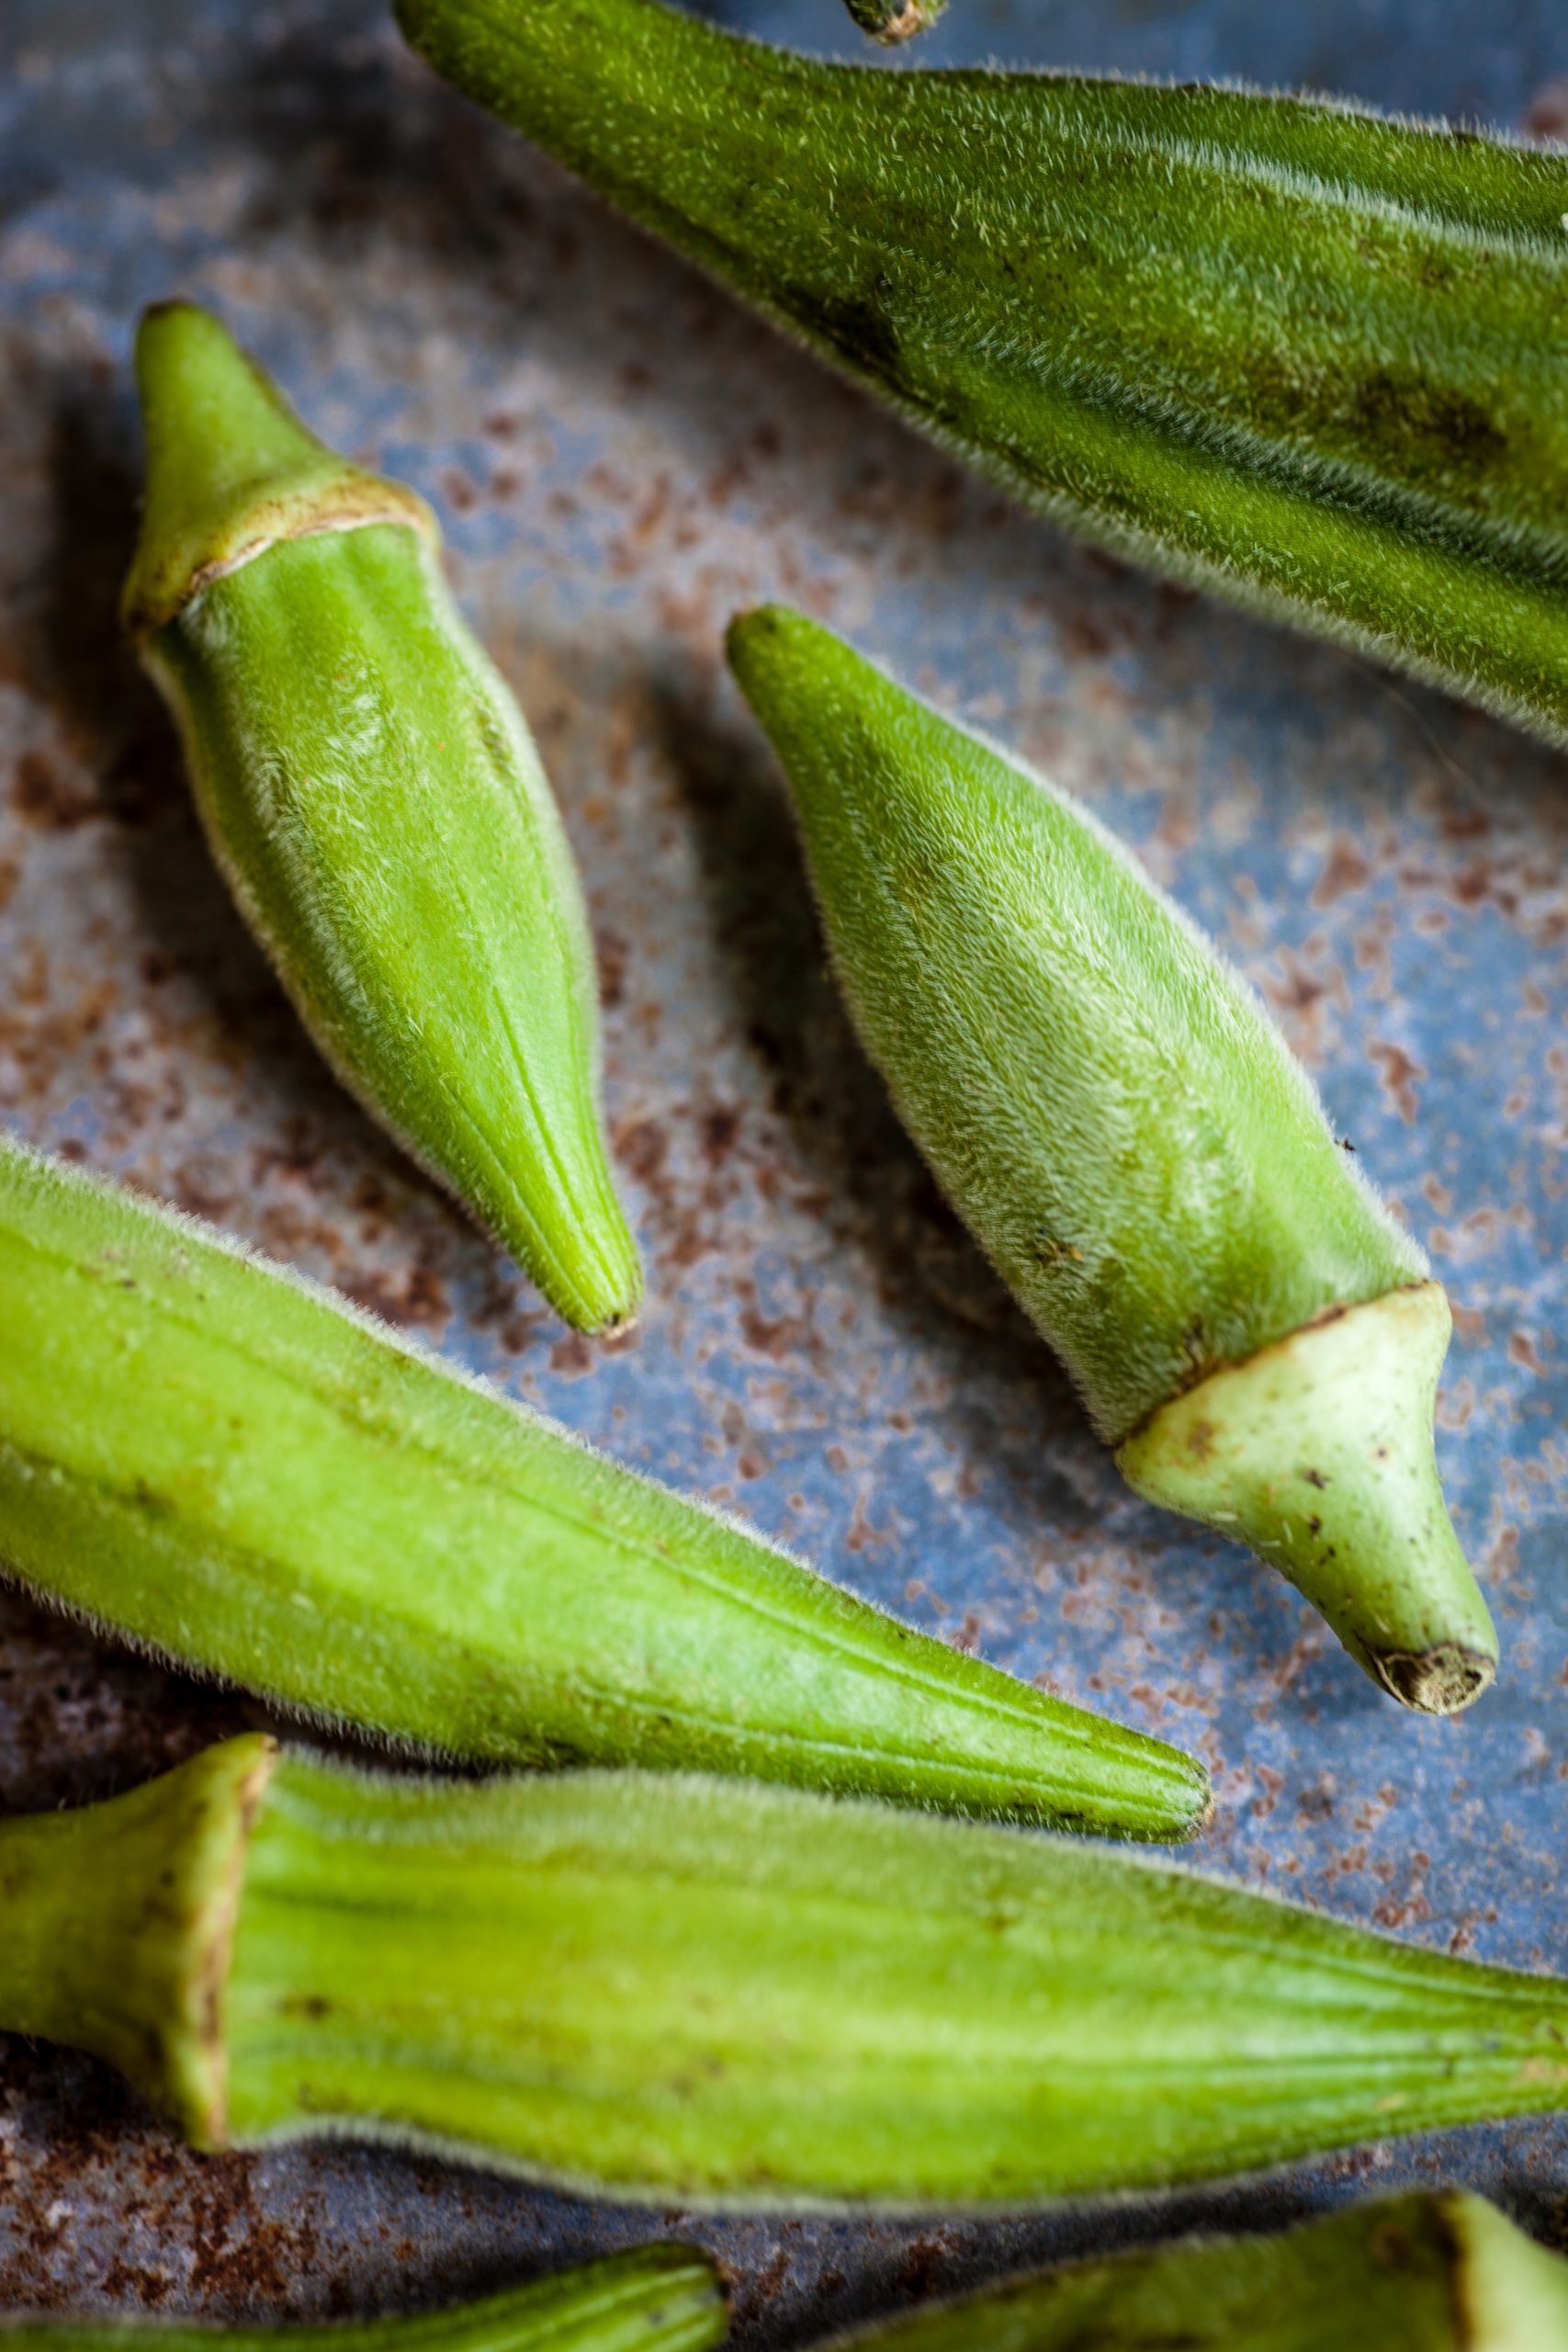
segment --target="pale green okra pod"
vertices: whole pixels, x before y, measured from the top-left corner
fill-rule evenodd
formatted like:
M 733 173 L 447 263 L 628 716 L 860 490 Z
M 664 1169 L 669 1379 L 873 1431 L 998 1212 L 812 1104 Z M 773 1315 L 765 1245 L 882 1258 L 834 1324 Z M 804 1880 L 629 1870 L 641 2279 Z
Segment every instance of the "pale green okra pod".
M 628 1472 L 478 1382 L 466 1381 L 327 1295 L 248 1257 L 209 1229 L 0 1140 L 0 1566 L 41 1596 L 180 1662 L 309 1712 L 434 1751 L 495 1764 L 573 1759 L 735 1772 L 1159 1839 L 1189 1836 L 1208 1808 L 1203 1767 L 1175 1750 L 1055 1700 L 868 1607 L 723 1517 Z
M 17 2352 L 708 2352 L 726 2335 L 727 2306 L 711 2260 L 682 2245 L 656 2244 L 569 2269 L 477 2300 L 418 2314 L 265 2328 L 141 2319 L 131 2321 L 43 2316 L 0 2320 L 0 2340 Z
M 596 984 L 587 918 L 570 846 L 522 712 L 460 616 L 443 577 L 438 528 L 423 500 L 338 458 L 307 432 L 215 318 L 187 303 L 168 303 L 147 312 L 136 344 L 149 471 L 141 539 L 123 602 L 127 625 L 178 723 L 202 825 L 236 901 L 319 1047 L 361 1103 L 513 1253 L 563 1317 L 589 1330 L 627 1320 L 641 1296 L 637 1254 L 616 1199 L 601 1132 Z
M 1370 1674 L 1406 1704 L 1442 1713 L 1469 1703 L 1494 1677 L 1497 1637 L 1447 1514 L 1433 1453 L 1434 1394 L 1451 1325 L 1445 1293 L 1329 1130 L 1312 1084 L 1254 996 L 1109 833 L 1069 797 L 914 698 L 821 626 L 783 607 L 762 607 L 731 625 L 729 662 L 787 773 L 830 953 L 861 1039 L 944 1191 L 1069 1372 L 1124 1474 L 1140 1493 L 1245 1540 L 1297 1583 Z
M 0 1823 L 0 2027 L 86 2048 L 113 2063 L 200 2147 L 323 2133 L 391 2138 L 560 2184 L 730 2205 L 1027 2203 L 1059 2196 L 1193 2181 L 1403 2132 L 1568 2106 L 1568 1984 L 1430 1952 L 1113 1849 L 735 1781 L 599 1772 L 478 1783 L 366 1777 L 248 1736 L 107 1804 Z
M 1308 97 L 1059 74 L 919 69 L 896 74 L 797 55 L 759 43 L 659 0 L 394 0 L 400 28 L 435 69 L 916 424 L 1039 511 L 1132 559 L 1446 685 L 1558 742 L 1568 741 L 1568 156 Z
M 1568 2262 L 1541 2248 L 1483 2198 L 1449 2189 L 1382 2199 L 1273 2235 L 1179 2243 L 1021 2277 L 839 2339 L 829 2352 L 1568 2352 Z

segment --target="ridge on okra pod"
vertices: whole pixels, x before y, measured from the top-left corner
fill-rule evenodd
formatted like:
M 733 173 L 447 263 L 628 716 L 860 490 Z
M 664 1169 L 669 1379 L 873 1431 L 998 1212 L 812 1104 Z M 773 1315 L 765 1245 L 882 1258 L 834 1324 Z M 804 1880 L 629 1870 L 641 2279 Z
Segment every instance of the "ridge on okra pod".
M 434 69 L 873 393 L 1035 509 L 1125 557 L 1449 687 L 1557 742 L 1568 741 L 1568 157 L 1313 98 L 1073 74 L 832 64 L 762 44 L 658 0 L 394 0 L 400 29 Z
M 132 2320 L 42 2315 L 0 2318 L 0 2341 L 17 2352 L 710 2352 L 726 2335 L 727 2309 L 712 2260 L 694 2248 L 671 2244 L 651 2244 L 477 2299 L 419 2313 L 397 2312 L 376 2318 L 264 2327 L 141 2318 Z
M 823 2352 L 1568 2352 L 1568 2261 L 1537 2245 L 1485 2199 L 1453 2189 L 1382 2198 L 1275 2233 L 1178 2242 L 1021 2276 L 838 2338 Z
M 123 601 L 126 624 L 179 727 L 197 806 L 217 864 L 315 1044 L 359 1102 L 512 1252 L 563 1317 L 587 1330 L 626 1322 L 640 1301 L 641 1268 L 615 1191 L 600 1125 L 597 990 L 587 917 L 570 846 L 526 724 L 504 682 L 468 630 L 444 581 L 436 521 L 423 499 L 336 456 L 308 433 L 215 317 L 186 302 L 149 310 L 137 337 L 137 374 L 146 427 L 148 483 L 139 545 Z
M 784 607 L 762 607 L 731 623 L 729 663 L 788 776 L 829 953 L 861 1040 L 942 1188 L 1067 1371 L 1135 1490 L 1246 1542 L 1292 1579 L 1380 1686 L 1412 1707 L 1445 1713 L 1470 1703 L 1494 1678 L 1497 1636 L 1448 1516 L 1434 1457 L 1434 1394 L 1452 1321 L 1444 1290 L 1331 1133 L 1313 1087 L 1257 999 L 1112 837 L 1070 797 L 909 695 L 826 628 Z
M 0 1138 L 0 1565 L 34 1592 L 160 1654 L 311 1713 L 453 1757 L 497 1764 L 573 1759 L 743 1772 L 922 1804 L 1155 1838 L 1189 1837 L 1208 1810 L 1204 1768 L 1173 1748 L 1060 1702 L 863 1603 L 722 1515 L 620 1467 L 557 1427 L 199 1225 Z
M 466 1782 L 367 1776 L 248 1735 L 107 1804 L 0 1822 L 0 2028 L 86 2049 L 113 2064 L 197 2146 L 250 2145 L 311 2133 L 388 2139 L 570 2188 L 724 2205 L 1003 2205 L 1202 2180 L 1396 2133 L 1568 2107 L 1568 1984 L 1433 1952 L 1113 1849 L 738 1781 L 605 1771 Z

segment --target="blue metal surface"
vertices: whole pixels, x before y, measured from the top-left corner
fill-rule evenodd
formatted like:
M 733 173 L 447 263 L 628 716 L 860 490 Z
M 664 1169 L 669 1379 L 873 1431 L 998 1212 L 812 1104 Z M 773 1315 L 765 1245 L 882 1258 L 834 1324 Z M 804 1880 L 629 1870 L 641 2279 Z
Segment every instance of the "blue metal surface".
M 1437 697 L 1124 571 L 1012 512 L 433 85 L 367 0 L 6 0 L 0 97 L 0 1117 L 19 1133 L 134 1177 L 377 1306 L 637 1464 L 724 1499 L 850 1584 L 1013 1669 L 1201 1750 L 1220 1795 L 1204 1867 L 1501 1962 L 1568 1964 L 1568 1886 L 1560 1861 L 1568 1656 L 1568 1371 L 1557 1329 L 1568 1271 L 1568 797 L 1562 761 Z M 942 1209 L 857 1053 L 823 972 L 780 784 L 721 671 L 720 633 L 733 606 L 768 594 L 796 599 L 1087 797 L 1259 982 L 1355 1144 L 1431 1250 L 1460 1318 L 1440 1407 L 1440 1461 L 1506 1644 L 1497 1689 L 1456 1724 L 1418 1724 L 1377 1696 L 1290 1589 L 1234 1549 L 1135 1504 L 1085 1428 L 1058 1374 Z M 651 1268 L 649 1311 L 627 1341 L 570 1337 L 336 1091 L 298 1031 L 203 854 L 166 722 L 116 639 L 112 609 L 133 523 L 137 440 L 125 361 L 138 306 L 176 289 L 218 305 L 326 435 L 432 495 L 449 531 L 457 585 L 534 720 L 587 876 L 606 986 L 608 1112 Z M 1568 2126 L 1535 2122 L 1374 2149 L 1181 2199 L 1007 2222 L 714 2221 L 615 2211 L 381 2153 L 312 2148 L 204 2162 L 186 2154 L 87 2062 L 0 2041 L 0 2303 L 310 2313 L 461 2290 L 673 2224 L 722 2248 L 748 2340 L 782 2342 L 1021 2260 L 1214 2222 L 1277 2221 L 1378 2185 L 1450 2178 L 1486 2188 L 1549 2233 L 1568 2178 Z M 1543 132 L 1568 126 L 1568 28 L 1550 0 L 1331 0 L 1308 11 L 1152 0 L 957 1 L 925 53 L 1312 82 L 1402 108 L 1446 108 Z M 0 1600 L 0 1804 L 40 1804 L 119 1787 L 251 1714 L 10 1600 Z M 726 0 L 760 30 L 849 51 L 836 0 Z

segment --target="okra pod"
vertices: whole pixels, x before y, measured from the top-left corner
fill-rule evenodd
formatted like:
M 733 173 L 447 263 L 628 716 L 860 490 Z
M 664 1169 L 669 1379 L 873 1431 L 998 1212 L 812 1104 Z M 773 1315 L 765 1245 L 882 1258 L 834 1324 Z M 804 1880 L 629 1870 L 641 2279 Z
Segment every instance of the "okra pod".
M 1568 2106 L 1568 1984 L 1430 1952 L 1114 1849 L 733 1781 L 598 1771 L 478 1783 L 366 1777 L 250 1735 L 107 1804 L 0 1823 L 0 2027 L 85 2048 L 113 2064 L 200 2148 L 310 2134 L 391 2138 L 555 2183 L 652 2199 L 739 2203 L 1009 2203 L 1197 2180 L 1403 2132 Z
M 742 1772 L 955 1808 L 1165 1838 L 1189 1836 L 1207 1809 L 1204 1770 L 1178 1751 L 1054 1700 L 857 1600 L 720 1515 L 620 1468 L 558 1429 L 190 1220 L 0 1141 L 0 1565 L 37 1593 L 171 1658 L 308 1712 L 452 1756 L 496 1764 L 577 1759 Z
M 1245 1540 L 1296 1583 L 1382 1687 L 1411 1705 L 1441 1713 L 1467 1704 L 1492 1679 L 1498 1650 L 1493 1625 L 1449 1520 L 1434 1460 L 1433 1398 L 1451 1323 L 1445 1293 L 1330 1132 L 1311 1082 L 1253 995 L 1103 828 L 1066 796 L 911 696 L 823 628 L 785 608 L 765 607 L 731 625 L 729 662 L 788 775 L 829 950 L 860 1036 L 940 1183 L 1068 1371 L 1124 1474 L 1139 1493 Z
M 1481 2197 L 1450 2190 L 1384 2198 L 1273 2235 L 1163 2245 L 1013 2279 L 839 2339 L 831 2352 L 1568 2352 L 1568 2262 L 1543 2249 Z
M 144 316 L 135 355 L 147 436 L 147 492 L 139 547 L 124 596 L 125 620 L 179 726 L 201 822 L 234 899 L 316 1044 L 359 1102 L 517 1258 L 562 1317 L 588 1330 L 626 1321 L 642 1288 L 637 1251 L 615 1193 L 601 1128 L 596 987 L 587 918 L 572 855 L 527 727 L 508 688 L 468 629 L 444 581 L 435 519 L 422 499 L 338 458 L 309 434 L 215 318 L 186 303 L 166 303 Z
M 1035 508 L 1118 553 L 1447 685 L 1557 741 L 1568 741 L 1568 158 L 1306 98 L 1071 75 L 832 65 L 760 45 L 656 0 L 394 0 L 401 29 L 434 68 L 894 408 Z
M 656 2243 L 567 2270 L 490 2296 L 423 2313 L 328 2324 L 257 2328 L 152 2320 L 44 2317 L 0 2320 L 0 2341 L 12 2352 L 709 2352 L 726 2334 L 726 2304 L 712 2262 L 695 2248 Z

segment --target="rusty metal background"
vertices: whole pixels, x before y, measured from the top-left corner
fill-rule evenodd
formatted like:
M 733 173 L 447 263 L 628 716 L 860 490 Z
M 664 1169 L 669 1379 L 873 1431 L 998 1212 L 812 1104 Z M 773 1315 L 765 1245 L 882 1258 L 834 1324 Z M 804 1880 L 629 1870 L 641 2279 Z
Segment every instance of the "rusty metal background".
M 1450 703 L 1134 576 L 1014 514 L 430 83 L 367 0 L 5 0 L 0 41 L 0 1118 L 38 1142 L 127 1174 L 336 1283 L 640 1464 L 725 1500 L 863 1591 L 1026 1676 L 1200 1748 L 1220 1792 L 1204 1864 L 1440 1946 L 1527 1966 L 1568 1962 L 1562 1830 L 1568 1631 L 1568 1370 L 1560 1336 L 1568 1250 L 1568 795 L 1562 762 Z M 1419 1724 L 1380 1700 L 1282 1582 L 1124 1493 L 1049 1361 L 940 1205 L 858 1055 L 824 977 L 780 786 L 720 668 L 719 634 L 732 606 L 767 594 L 797 599 L 1085 795 L 1262 985 L 1332 1109 L 1433 1253 L 1459 1315 L 1439 1420 L 1444 1475 L 1506 1641 L 1497 1690 L 1456 1724 Z M 432 495 L 446 521 L 457 588 L 531 712 L 587 876 L 604 972 L 609 1117 L 651 1268 L 649 1311 L 633 1339 L 595 1346 L 568 1334 L 331 1084 L 234 918 L 198 842 L 169 728 L 117 639 L 113 607 L 132 531 L 138 445 L 125 360 L 138 306 L 176 289 L 218 305 L 328 436 Z M 1015 2222 L 697 2219 L 615 2211 L 360 2148 L 195 2159 L 87 2061 L 0 2040 L 0 2305 L 276 2315 L 366 2310 L 478 2288 L 669 2226 L 718 2246 L 732 2267 L 745 2340 L 781 2344 L 1021 2260 L 1208 2223 L 1273 2222 L 1391 2184 L 1455 2178 L 1486 2188 L 1550 2234 L 1568 2180 L 1568 2126 L 1529 2123 L 1362 2151 L 1236 2188 Z M 1327 0 L 1309 10 L 1257 10 L 1248 0 L 957 0 L 928 52 L 1317 82 L 1396 107 L 1465 110 L 1538 136 L 1567 130 L 1568 35 L 1556 0 Z M 109 1792 L 251 1718 L 244 1702 L 185 1683 L 9 1598 L 0 1599 L 0 1805 L 34 1807 Z M 733 17 L 820 47 L 851 45 L 835 0 L 726 0 Z

